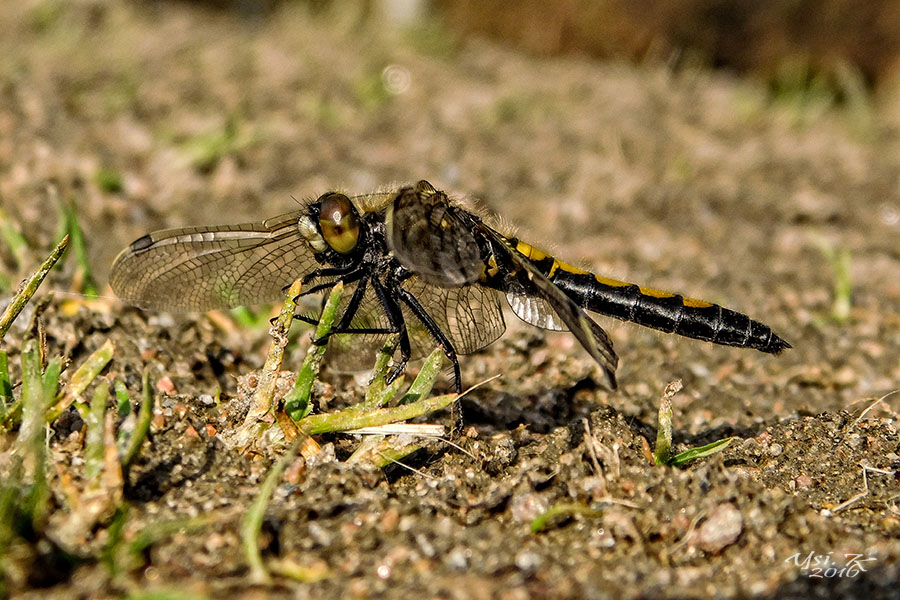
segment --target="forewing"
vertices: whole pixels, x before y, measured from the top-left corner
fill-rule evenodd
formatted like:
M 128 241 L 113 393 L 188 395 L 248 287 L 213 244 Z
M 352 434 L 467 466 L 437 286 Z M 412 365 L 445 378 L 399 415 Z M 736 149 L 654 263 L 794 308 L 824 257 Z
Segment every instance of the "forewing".
M 405 188 L 400 191 L 388 211 L 386 222 L 388 244 L 395 256 L 404 267 L 420 276 L 426 282 L 445 287 L 457 287 L 476 281 L 482 273 L 483 265 L 474 234 L 455 213 L 458 209 L 452 206 L 443 192 L 438 192 L 429 183 L 422 181 L 414 188 Z
M 234 225 L 180 228 L 154 232 L 135 241 L 115 259 L 110 276 L 110 283 L 117 296 L 142 308 L 170 311 L 204 311 L 278 300 L 283 296 L 283 289 L 295 279 L 312 271 L 317 265 L 312 252 L 298 231 L 297 222 L 305 208 L 260 222 Z
M 558 288 L 529 260 L 516 251 L 509 240 L 492 229 L 482 224 L 479 229 L 492 240 L 498 264 L 505 264 L 510 270 L 507 283 L 514 291 L 518 288 L 525 290 L 527 294 L 538 297 L 546 303 L 600 366 L 604 369 L 611 387 L 616 388 L 615 373 L 618 359 L 613 348 L 612 342 L 606 332 L 587 315 L 584 310 Z

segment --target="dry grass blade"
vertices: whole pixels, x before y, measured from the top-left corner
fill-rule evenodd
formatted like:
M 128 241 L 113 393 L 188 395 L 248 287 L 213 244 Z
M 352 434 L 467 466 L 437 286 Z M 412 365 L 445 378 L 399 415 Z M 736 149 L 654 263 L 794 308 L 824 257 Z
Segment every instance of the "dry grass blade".
M 671 454 L 672 435 L 673 427 L 672 422 L 673 418 L 672 403 L 672 398 L 682 389 L 683 385 L 681 380 L 676 380 L 667 384 L 660 402 L 658 428 L 656 446 L 653 457 L 656 465 L 668 464 Z
M 303 280 L 299 278 L 290 286 L 281 311 L 269 331 L 273 338 L 254 396 L 252 406 L 245 420 L 245 426 L 255 423 L 261 417 L 271 410 L 277 376 L 281 366 L 286 345 L 288 340 L 287 333 L 293 321 L 296 308 L 296 299 L 300 294 Z
M 109 338 L 105 343 L 87 358 L 73 374 L 65 390 L 59 398 L 56 404 L 47 414 L 47 421 L 52 422 L 70 406 L 77 401 L 88 386 L 99 374 L 111 360 L 115 349 L 113 342 Z
M 6 335 L 13 322 L 33 296 L 49 272 L 65 252 L 69 242 L 69 236 L 65 236 L 57 245 L 40 267 L 25 283 L 9 304 L 0 317 L 0 341 Z

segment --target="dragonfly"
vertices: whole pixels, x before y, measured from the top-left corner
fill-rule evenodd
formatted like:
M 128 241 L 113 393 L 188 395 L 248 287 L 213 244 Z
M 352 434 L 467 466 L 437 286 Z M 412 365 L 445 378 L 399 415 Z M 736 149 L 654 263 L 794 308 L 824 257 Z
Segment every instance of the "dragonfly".
M 603 370 L 611 388 L 615 389 L 618 358 L 609 335 L 593 320 L 588 311 L 658 330 L 721 345 L 748 348 L 775 355 L 792 346 L 766 325 L 739 312 L 706 301 L 596 275 L 565 262 L 517 238 L 503 234 L 475 210 L 423 180 L 414 185 L 354 196 L 334 191 L 305 201 L 294 211 L 259 222 L 160 230 L 140 237 L 118 255 L 111 269 L 110 284 L 119 298 L 145 309 L 180 312 L 229 308 L 279 300 L 293 281 L 302 277 L 303 295 L 327 292 L 341 280 L 345 287 L 337 322 L 328 337 L 337 339 L 338 353 L 358 357 L 396 334 L 398 355 L 387 382 L 402 374 L 410 359 L 439 346 L 453 366 L 455 390 L 462 391 L 459 355 L 471 354 L 498 339 L 506 329 L 500 298 L 504 297 L 515 315 L 526 323 L 549 330 L 569 331 Z M 315 325 L 316 317 L 297 314 L 297 318 Z

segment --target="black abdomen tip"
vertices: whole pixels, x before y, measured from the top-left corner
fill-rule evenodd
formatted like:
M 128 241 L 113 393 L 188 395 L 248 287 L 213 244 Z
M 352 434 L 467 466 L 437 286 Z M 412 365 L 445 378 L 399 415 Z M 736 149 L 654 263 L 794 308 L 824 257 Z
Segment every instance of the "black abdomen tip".
M 761 350 L 765 352 L 777 355 L 787 349 L 791 349 L 793 345 L 773 333 L 766 348 Z

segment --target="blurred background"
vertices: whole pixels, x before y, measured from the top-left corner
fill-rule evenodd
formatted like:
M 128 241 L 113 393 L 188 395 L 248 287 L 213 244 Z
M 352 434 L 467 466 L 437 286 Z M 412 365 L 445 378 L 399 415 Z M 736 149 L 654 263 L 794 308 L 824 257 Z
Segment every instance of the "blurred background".
M 107 375 L 137 394 L 148 369 L 159 396 L 149 455 L 126 487 L 129 526 L 94 527 L 94 501 L 77 501 L 70 472 L 78 472 L 84 435 L 77 419 L 56 432 L 49 450 L 53 503 L 92 540 L 70 546 L 93 555 L 72 579 L 17 549 L 0 570 L 56 587 L 50 597 L 139 597 L 115 572 L 148 564 L 135 579 L 175 583 L 167 597 L 261 597 L 261 588 L 245 577 L 236 511 L 258 494 L 265 461 L 247 462 L 223 445 L 270 344 L 268 311 L 177 315 L 139 311 L 114 300 L 106 281 L 115 254 L 138 237 L 160 228 L 255 221 L 297 209 L 296 200 L 335 190 L 356 194 L 424 179 L 500 215 L 500 228 L 598 274 L 714 301 L 763 321 L 794 346 L 779 357 L 688 340 L 599 317 L 619 352 L 618 390 L 607 390 L 598 367 L 568 334 L 542 332 L 508 316 L 508 334 L 476 355 L 460 359 L 464 383 L 486 383 L 463 400 L 466 421 L 477 433 L 467 452 L 427 457 L 437 478 L 346 470 L 328 458 L 289 468 L 264 520 L 265 558 L 285 558 L 279 572 L 349 589 L 294 587 L 282 577 L 271 591 L 278 597 L 373 597 L 384 591 L 420 598 L 436 578 L 447 598 L 480 597 L 850 597 L 896 597 L 898 538 L 896 499 L 898 382 L 900 378 L 900 3 L 895 0 L 593 0 L 379 0 L 182 0 L 0 0 L 0 304 L 66 232 L 80 232 L 40 293 L 1 344 L 15 375 L 26 333 L 36 331 L 47 354 L 77 365 L 109 339 L 116 347 Z M 648 467 L 638 433 L 651 439 L 663 388 L 677 378 L 685 387 L 674 399 L 676 444 L 700 445 L 737 434 L 727 453 L 688 470 Z M 796 556 L 829 557 L 872 555 L 869 574 L 821 580 L 801 576 Z M 366 387 L 368 380 L 333 372 L 327 364 L 316 389 L 317 410 L 331 410 Z M 19 518 L 29 548 L 49 556 L 60 520 L 47 521 L 47 539 L 33 537 L 38 517 Z M 296 370 L 311 336 L 298 327 L 283 368 Z M 5 483 L 0 512 L 24 489 L 31 507 L 46 488 Z M 527 526 L 561 507 L 559 526 L 537 535 Z M 204 534 L 183 517 L 213 518 Z M 104 298 L 85 300 L 92 280 Z

